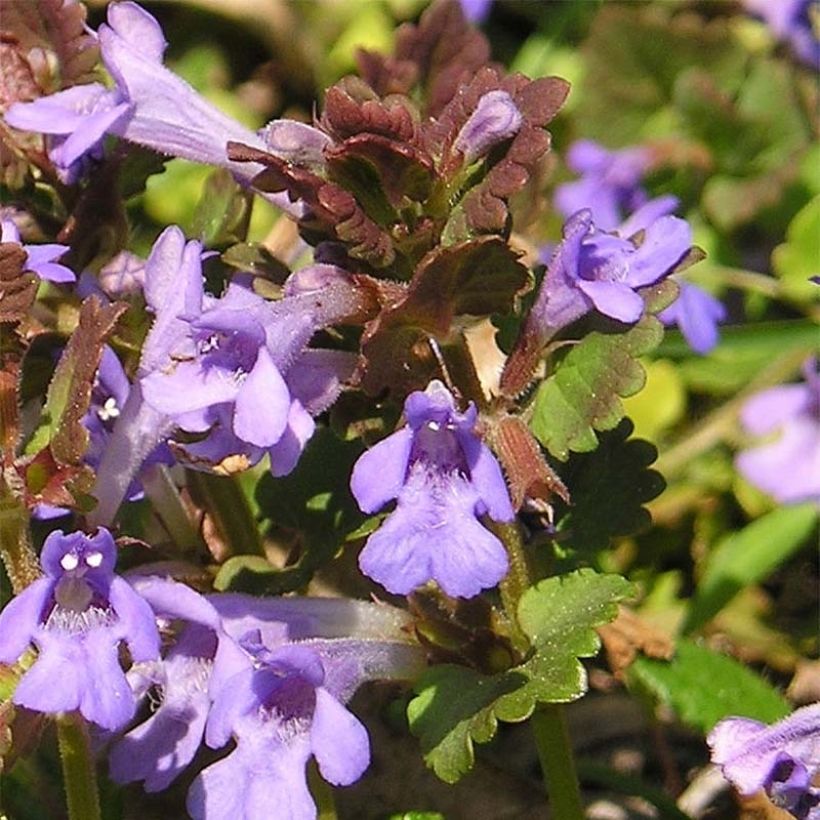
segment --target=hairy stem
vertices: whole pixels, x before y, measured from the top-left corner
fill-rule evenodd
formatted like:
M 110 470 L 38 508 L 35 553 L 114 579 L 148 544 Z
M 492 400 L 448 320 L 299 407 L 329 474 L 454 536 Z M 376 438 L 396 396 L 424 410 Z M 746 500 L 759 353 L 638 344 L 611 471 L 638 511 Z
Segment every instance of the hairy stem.
M 0 541 L 0 553 L 14 593 L 18 594 L 41 575 L 38 561 L 31 545 L 28 523 L 28 515 L 25 506 L 9 493 L 2 492 L 0 487 Z
M 67 802 L 69 820 L 101 820 L 96 774 L 87 724 L 77 711 L 61 716 L 57 722 L 58 743 Z

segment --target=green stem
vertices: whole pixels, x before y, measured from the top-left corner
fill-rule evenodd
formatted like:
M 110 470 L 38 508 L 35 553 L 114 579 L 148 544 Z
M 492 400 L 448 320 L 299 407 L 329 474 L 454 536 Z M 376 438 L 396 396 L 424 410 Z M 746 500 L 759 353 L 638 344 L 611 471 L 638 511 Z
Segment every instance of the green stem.
M 517 651 L 524 652 L 529 648 L 529 641 L 519 627 L 517 617 L 518 603 L 523 593 L 533 582 L 529 564 L 518 524 L 514 522 L 510 524 L 492 523 L 492 529 L 505 546 L 509 560 L 509 571 L 499 586 L 503 606 L 507 616 L 511 632 L 510 637 Z
M 66 794 L 69 820 L 100 820 L 101 816 L 95 768 L 91 751 L 90 739 L 87 726 L 83 718 L 76 711 L 61 716 L 57 722 L 58 743 L 62 766 L 64 785 Z
M 322 778 L 314 761 L 312 761 L 308 768 L 308 783 L 310 791 L 316 804 L 317 814 L 316 820 L 337 820 L 337 814 L 332 787 Z
M 552 816 L 561 820 L 584 820 L 585 815 L 581 799 L 576 768 L 564 710 L 562 704 L 544 704 L 536 708 L 531 718 L 531 722 L 541 765 L 549 795 Z
M 561 820 L 583 820 L 584 815 L 571 741 L 569 734 L 563 704 L 542 704 L 537 706 L 530 720 L 532 727 L 553 816 Z M 512 629 L 511 638 L 517 649 L 522 640 L 527 647 L 529 642 L 518 624 L 517 615 L 519 601 L 525 590 L 533 584 L 533 577 L 518 524 L 494 524 L 493 529 L 506 546 L 511 568 L 500 586 L 501 598 Z

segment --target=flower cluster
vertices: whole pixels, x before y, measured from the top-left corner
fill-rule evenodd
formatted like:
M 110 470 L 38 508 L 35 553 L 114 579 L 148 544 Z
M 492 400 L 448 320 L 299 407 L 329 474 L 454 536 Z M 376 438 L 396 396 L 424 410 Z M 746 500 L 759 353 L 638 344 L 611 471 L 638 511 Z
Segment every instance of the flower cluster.
M 118 782 L 144 781 L 146 791 L 162 791 L 189 766 L 202 742 L 217 750 L 235 740 L 235 749 L 199 774 L 190 788 L 187 806 L 192 818 L 257 818 L 265 816 L 273 798 L 280 818 L 314 817 L 313 800 L 307 788 L 305 766 L 315 756 L 324 779 L 339 786 L 357 781 L 370 762 L 367 729 L 343 706 L 364 680 L 413 677 L 421 662 L 420 654 L 402 631 L 404 615 L 383 605 L 309 598 L 266 602 L 240 595 L 202 597 L 187 586 L 160 576 L 137 576 L 130 583 L 114 573 L 116 546 L 109 532 L 101 527 L 94 534 L 53 532 L 43 546 L 42 563 L 46 575 L 15 598 L 0 614 L 0 661 L 13 664 L 34 643 L 38 654 L 15 688 L 14 703 L 48 715 L 78 710 L 88 721 L 109 732 L 111 777 Z M 119 737 L 135 716 L 137 703 L 152 694 L 160 703 L 150 716 Z M 127 676 L 120 662 L 120 645 L 127 646 L 131 663 Z M 158 624 L 170 636 L 161 654 Z

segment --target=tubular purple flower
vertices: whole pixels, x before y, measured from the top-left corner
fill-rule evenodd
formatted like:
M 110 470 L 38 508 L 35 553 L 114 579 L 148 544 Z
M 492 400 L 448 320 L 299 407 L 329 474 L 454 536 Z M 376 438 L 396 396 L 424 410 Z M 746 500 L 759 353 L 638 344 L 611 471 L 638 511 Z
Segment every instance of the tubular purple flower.
M 157 240 L 146 263 L 145 297 L 149 308 L 155 312 L 156 318 L 144 346 L 137 379 L 130 390 L 125 404 L 121 409 L 101 459 L 92 493 L 99 502 L 88 518 L 97 524 L 107 524 L 111 522 L 134 477 L 146 458 L 174 429 L 173 419 L 145 403 L 139 377 L 165 364 L 170 349 L 186 336 L 188 325 L 177 316 L 184 313 L 187 304 L 196 303 L 202 294 L 201 243 L 187 242 L 179 228 L 173 226 L 166 229 Z
M 52 714 L 77 710 L 88 720 L 107 730 L 118 730 L 131 719 L 135 710 L 135 700 L 119 662 L 119 647 L 125 642 L 135 663 L 156 659 L 159 654 L 159 636 L 151 608 L 123 579 L 114 574 L 116 547 L 109 532 L 101 527 L 92 537 L 80 532 L 66 534 L 59 530 L 51 533 L 43 546 L 41 562 L 45 575 L 12 599 L 0 614 L 0 662 L 13 663 L 33 643 L 38 649 L 37 659 L 20 681 L 13 696 L 13 702 L 33 710 Z
M 103 63 L 117 84 L 110 91 L 99 83 L 77 86 L 31 102 L 12 104 L 4 118 L 13 127 L 53 135 L 50 156 L 55 165 L 65 173 L 69 182 L 75 179 L 84 156 L 100 157 L 102 153 L 102 142 L 106 134 L 113 134 L 163 154 L 226 168 L 240 181 L 247 183 L 263 168 L 259 164 L 230 162 L 226 152 L 227 141 L 236 141 L 264 151 L 265 142 L 255 133 L 221 112 L 194 90 L 188 83 L 165 67 L 162 62 L 167 45 L 161 28 L 153 16 L 135 3 L 127 0 L 108 5 L 107 22 L 99 27 L 98 37 Z
M 643 301 L 635 290 L 658 281 L 668 274 L 688 251 L 691 245 L 691 230 L 684 220 L 671 216 L 663 216 L 645 227 L 642 242 L 638 245 L 621 235 L 596 230 L 590 210 L 582 210 L 571 218 L 564 227 L 564 239 L 554 251 L 537 297 L 527 321 L 529 328 L 545 341 L 555 333 L 593 308 L 610 317 L 626 323 L 637 322 L 643 311 Z
M 805 820 L 820 816 L 820 789 L 811 784 L 820 769 L 820 704 L 816 703 L 797 710 L 788 717 L 770 726 L 744 717 L 730 717 L 719 722 L 707 737 L 713 762 L 721 767 L 723 774 L 742 795 L 748 796 L 763 789 L 776 805 L 788 811 L 799 820 Z
M 185 585 L 159 578 L 136 578 L 133 585 L 162 621 L 183 623 L 173 644 L 161 661 L 140 665 L 137 670 L 140 693 L 144 695 L 151 686 L 156 690 L 159 704 L 150 717 L 113 744 L 109 758 L 111 778 L 119 783 L 144 781 L 145 791 L 152 792 L 164 790 L 191 762 L 202 742 L 211 701 L 210 692 L 213 669 L 218 656 L 225 674 L 232 675 L 250 665 L 240 648 L 230 646 L 230 641 L 221 629 L 218 614 L 206 600 Z
M 268 123 L 262 131 L 261 136 L 270 152 L 291 163 L 316 170 L 321 170 L 325 166 L 324 149 L 333 143 L 328 135 L 316 128 L 301 122 L 285 119 L 277 119 Z
M 781 503 L 797 503 L 810 500 L 820 500 L 820 376 L 815 359 L 810 359 L 804 366 L 805 383 L 780 386 L 762 392 L 749 399 L 742 408 L 740 419 L 745 430 L 753 436 L 775 436 L 774 440 L 741 452 L 735 459 L 736 468 L 746 480 Z
M 509 93 L 501 89 L 485 93 L 480 99 L 475 109 L 456 137 L 454 147 L 462 153 L 467 165 L 486 155 L 495 145 L 513 137 L 521 127 L 523 118 Z
M 399 506 L 369 538 L 358 560 L 361 570 L 393 593 L 404 594 L 433 579 L 449 596 L 471 597 L 501 581 L 508 569 L 508 558 L 500 541 L 477 520 L 484 513 L 496 521 L 511 521 L 514 513 L 502 472 L 492 453 L 475 433 L 477 411 L 472 403 L 464 414 L 457 411 L 452 395 L 440 381 L 432 381 L 425 391 L 412 393 L 405 402 L 406 425 L 362 455 L 353 468 L 350 487 L 362 511 L 373 514 L 395 497 Z
M 157 319 L 146 340 L 140 370 L 140 384 L 146 401 L 153 411 L 185 431 L 210 434 L 198 442 L 183 447 L 191 462 L 226 471 L 232 469 L 236 456 L 244 466 L 258 462 L 267 452 L 274 475 L 284 475 L 292 470 L 315 427 L 313 416 L 324 411 L 336 398 L 343 382 L 353 371 L 357 359 L 350 353 L 305 348 L 315 332 L 355 312 L 359 300 L 348 281 L 335 280 L 318 293 L 311 288 L 271 304 L 251 291 L 241 277 L 235 278 L 220 299 L 203 292 L 198 242 L 186 245 L 179 229 L 169 229 L 160 237 L 146 267 L 146 296 L 150 306 L 157 305 Z M 183 284 L 167 273 L 184 267 Z M 174 293 L 164 302 L 168 282 L 173 282 Z
M 238 817 L 262 817 L 269 813 L 271 805 L 277 805 L 277 817 L 287 820 L 315 817 L 315 807 L 306 783 L 305 767 L 309 758 L 314 755 L 323 778 L 335 785 L 348 785 L 358 779 L 370 763 L 369 741 L 365 727 L 325 688 L 325 668 L 319 656 L 307 646 L 287 645 L 270 650 L 249 635 L 243 644 L 254 657 L 254 666 L 234 675 L 217 691 L 206 727 L 206 743 L 213 748 L 221 748 L 233 737 L 237 746 L 228 756 L 205 769 L 194 781 L 188 794 L 187 808 L 194 820 L 233 820 Z
M 468 22 L 475 24 L 480 23 L 485 21 L 489 15 L 494 0 L 459 0 L 462 11 Z
M 20 240 L 19 230 L 12 220 L 3 218 L 0 222 L 0 243 L 11 243 L 20 245 L 27 256 L 24 266 L 24 270 L 34 272 L 42 279 L 56 283 L 74 282 L 77 276 L 69 268 L 54 261 L 60 257 L 69 250 L 68 246 L 54 243 L 37 245 L 31 244 L 23 244 Z

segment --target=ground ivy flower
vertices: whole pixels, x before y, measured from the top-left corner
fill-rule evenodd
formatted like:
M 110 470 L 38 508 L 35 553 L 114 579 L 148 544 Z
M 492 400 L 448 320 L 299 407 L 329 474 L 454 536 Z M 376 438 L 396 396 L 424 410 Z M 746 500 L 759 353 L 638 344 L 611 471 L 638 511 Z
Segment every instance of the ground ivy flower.
M 9 219 L 1 219 L 0 224 L 0 242 L 20 244 L 27 257 L 22 270 L 34 272 L 42 279 L 56 283 L 74 282 L 77 276 L 67 267 L 55 261 L 69 250 L 68 246 L 56 243 L 44 244 L 25 244 L 21 242 L 19 230 L 13 221 Z
M 316 817 L 316 809 L 307 786 L 305 768 L 310 757 L 315 756 L 321 776 L 334 785 L 347 785 L 356 781 L 368 766 L 370 758 L 369 741 L 366 729 L 324 686 L 325 670 L 322 661 L 314 651 L 305 646 L 287 645 L 270 650 L 249 635 L 244 645 L 254 658 L 254 665 L 229 678 L 217 693 L 207 722 L 206 743 L 213 748 L 221 748 L 233 738 L 237 747 L 226 757 L 205 769 L 194 781 L 188 794 L 187 810 L 195 820 L 229 820 L 269 817 L 272 806 L 276 806 L 276 816 L 286 820 Z
M 666 326 L 677 325 L 692 350 L 702 355 L 706 354 L 715 347 L 719 340 L 718 324 L 726 318 L 726 308 L 717 298 L 695 285 L 678 279 L 679 294 L 675 302 L 657 315 Z
M 732 717 L 720 721 L 707 737 L 713 762 L 720 766 L 724 775 L 742 795 L 751 795 L 763 789 L 776 805 L 788 811 L 799 820 L 820 817 L 820 789 L 811 784 L 820 769 L 820 704 L 814 704 L 797 710 L 790 716 L 770 726 L 748 718 Z
M 635 291 L 658 281 L 671 272 L 691 247 L 691 229 L 686 221 L 673 216 L 663 216 L 645 227 L 639 244 L 629 240 L 625 234 L 604 232 L 597 229 L 589 210 L 582 210 L 568 221 L 564 229 L 564 239 L 554 253 L 529 318 L 544 332 L 551 334 L 593 309 L 616 320 L 628 323 L 636 322 L 643 313 L 643 300 Z
M 162 791 L 179 776 L 193 759 L 201 744 L 211 703 L 210 689 L 217 656 L 226 674 L 234 674 L 250 665 L 238 647 L 234 647 L 221 629 L 218 613 L 204 598 L 185 585 L 164 579 L 135 579 L 134 586 L 153 609 L 158 620 L 165 624 L 181 623 L 176 638 L 161 660 L 140 664 L 129 675 L 136 695 L 141 698 L 152 691 L 157 706 L 148 719 L 135 727 L 112 745 L 109 756 L 111 778 L 119 783 L 143 781 L 146 792 Z
M 779 386 L 756 394 L 743 405 L 740 418 L 746 431 L 755 436 L 775 436 L 774 440 L 741 452 L 736 459 L 736 467 L 746 480 L 781 503 L 794 503 L 814 499 L 820 500 L 820 376 L 815 358 L 804 364 L 805 383 Z
M 240 180 L 249 181 L 262 166 L 230 162 L 227 157 L 226 145 L 231 139 L 264 150 L 264 143 L 259 136 L 215 108 L 182 79 L 165 67 L 162 62 L 167 45 L 161 28 L 155 18 L 135 3 L 127 1 L 109 4 L 106 23 L 99 26 L 98 37 L 103 63 L 115 81 L 115 88 L 109 89 L 99 83 L 79 85 L 29 103 L 15 103 L 5 114 L 6 122 L 14 127 L 51 135 L 50 157 L 69 183 L 77 178 L 85 158 L 102 156 L 102 141 L 109 133 L 165 154 L 227 168 Z
M 493 0 L 459 0 L 462 12 L 467 20 L 471 23 L 477 24 L 486 20 L 490 13 L 493 2 Z
M 114 573 L 116 546 L 109 532 L 101 527 L 94 534 L 54 532 L 45 540 L 40 562 L 46 574 L 10 601 L 0 615 L 0 662 L 13 663 L 33 643 L 39 653 L 34 663 L 21 679 L 12 698 L 15 703 L 33 710 L 52 714 L 77 710 L 88 720 L 107 730 L 119 729 L 131 719 L 135 710 L 135 700 L 120 664 L 119 655 L 121 643 L 126 645 L 134 662 L 153 660 L 159 656 L 159 635 L 150 606 L 122 579 Z
M 452 395 L 440 381 L 432 381 L 425 391 L 413 392 L 406 400 L 404 409 L 407 425 L 368 450 L 354 465 L 350 487 L 362 511 L 373 514 L 395 497 L 398 507 L 369 538 L 358 560 L 362 571 L 393 593 L 404 594 L 433 579 L 447 594 L 466 598 L 498 583 L 508 570 L 508 559 L 500 540 L 481 524 L 478 517 L 486 514 L 495 521 L 511 521 L 514 515 L 505 481 L 497 461 L 475 432 L 477 412 L 472 402 L 465 413 L 458 412 Z

